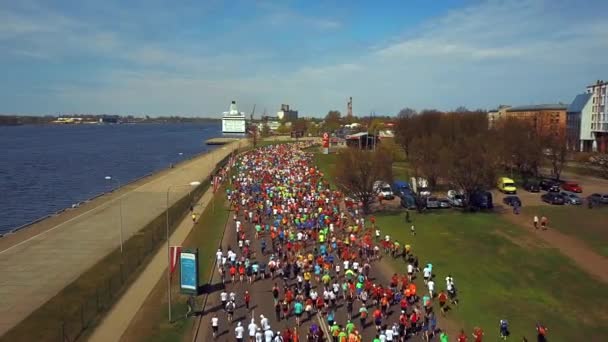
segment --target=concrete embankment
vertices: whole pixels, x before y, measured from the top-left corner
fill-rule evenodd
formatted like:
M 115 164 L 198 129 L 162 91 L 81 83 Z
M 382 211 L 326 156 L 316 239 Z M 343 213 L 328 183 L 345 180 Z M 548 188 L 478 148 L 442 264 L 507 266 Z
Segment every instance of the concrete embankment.
M 122 205 L 123 237 L 125 241 L 165 210 L 168 188 L 170 205 L 187 195 L 190 189 L 188 183 L 208 177 L 216 164 L 240 146 L 244 147 L 246 143 L 232 142 L 211 152 L 181 163 L 173 167 L 129 185 L 110 194 L 99 197 L 75 209 L 64 212 L 4 238 L 0 239 L 0 272 L 5 276 L 0 279 L 0 337 L 109 253 L 118 247 L 120 239 L 120 213 Z

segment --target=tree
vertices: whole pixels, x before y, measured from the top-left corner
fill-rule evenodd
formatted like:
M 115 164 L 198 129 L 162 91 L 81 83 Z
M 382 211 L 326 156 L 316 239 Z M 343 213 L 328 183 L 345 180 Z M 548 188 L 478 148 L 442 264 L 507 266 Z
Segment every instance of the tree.
M 415 133 L 414 126 L 413 128 L 414 121 L 413 117 L 417 114 L 415 110 L 410 108 L 404 108 L 399 112 L 395 128 L 395 140 L 403 149 L 407 157 L 409 157 L 410 145 Z
M 341 122 L 341 114 L 339 111 L 335 110 L 330 110 L 326 116 L 324 122 L 325 120 L 325 124 L 324 128 L 329 131 L 332 132 L 340 128 Z
M 461 135 L 459 144 L 451 144 L 449 152 L 443 155 L 449 166 L 447 169 L 447 175 L 450 182 L 456 185 L 465 192 L 466 205 L 470 207 L 471 203 L 471 195 L 478 191 L 487 189 L 493 187 L 496 179 L 496 154 L 494 150 L 495 146 L 491 141 L 491 136 L 487 132 L 483 132 L 473 135 Z
M 292 125 L 292 131 L 299 131 L 304 132 L 307 130 L 308 124 L 309 124 L 307 120 L 303 118 L 298 118 Z
M 429 136 L 423 136 L 414 138 L 411 143 L 412 151 L 409 159 L 415 171 L 416 176 L 422 176 L 427 179 L 431 188 L 433 188 L 437 185 L 439 177 L 442 175 L 445 164 L 442 158 L 443 150 L 443 142 L 441 137 L 436 133 Z
M 264 123 L 262 129 L 261 134 L 263 137 L 267 137 L 271 135 L 271 131 L 270 128 L 267 123 Z
M 353 148 L 347 148 L 338 155 L 334 176 L 337 186 L 345 193 L 360 201 L 363 205 L 363 212 L 369 213 L 371 204 L 377 196 L 373 188 L 373 183 L 379 180 L 387 182 L 392 182 L 392 159 L 390 153 L 383 148 L 379 148 L 374 151 L 364 151 Z
M 501 164 L 507 167 L 516 169 L 522 176 L 526 180 L 530 177 L 536 176 L 542 159 L 542 142 L 536 131 L 530 122 L 518 119 L 505 119 L 494 130 L 498 139 L 496 139 L 499 144 L 499 149 L 498 153 L 500 158 Z
M 547 158 L 551 165 L 551 172 L 553 177 L 557 180 L 559 180 L 565 164 L 568 150 L 567 149 L 567 142 L 563 135 L 557 134 L 552 134 L 544 138 L 545 142 L 544 146 L 545 148 L 545 154 Z

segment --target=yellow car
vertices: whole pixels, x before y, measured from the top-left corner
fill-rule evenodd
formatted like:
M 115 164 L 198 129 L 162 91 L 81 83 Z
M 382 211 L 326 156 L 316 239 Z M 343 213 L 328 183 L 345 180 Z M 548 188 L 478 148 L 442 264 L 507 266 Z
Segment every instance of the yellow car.
M 505 177 L 500 177 L 498 180 L 497 188 L 502 192 L 506 194 L 515 194 L 517 190 L 517 189 L 513 180 L 509 178 Z

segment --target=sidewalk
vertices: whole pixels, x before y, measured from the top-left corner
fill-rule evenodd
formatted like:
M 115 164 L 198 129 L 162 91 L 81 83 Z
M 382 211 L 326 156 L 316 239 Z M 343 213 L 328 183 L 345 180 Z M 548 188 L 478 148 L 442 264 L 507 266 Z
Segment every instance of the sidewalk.
M 86 210 L 76 212 L 68 211 L 56 217 L 40 222 L 44 229 L 25 229 L 0 245 L 0 273 L 7 276 L 0 278 L 0 337 L 15 326 L 109 253 L 118 247 L 120 238 L 119 224 L 121 207 L 124 227 L 124 241 L 166 210 L 167 192 L 170 186 L 169 205 L 188 195 L 189 186 L 179 186 L 208 177 L 217 163 L 236 149 L 248 145 L 247 140 L 226 145 L 169 169 L 108 196 L 103 196 L 86 205 Z
M 119 341 L 134 317 L 156 284 L 166 276 L 167 268 L 167 255 L 166 244 L 163 244 L 143 271 L 135 281 L 115 304 L 89 338 L 91 342 Z M 189 215 L 186 216 L 170 237 L 171 245 L 181 245 L 192 229 L 194 225 Z M 201 210 L 197 214 L 202 213 L 213 198 L 213 190 L 211 186 L 196 204 L 196 208 Z

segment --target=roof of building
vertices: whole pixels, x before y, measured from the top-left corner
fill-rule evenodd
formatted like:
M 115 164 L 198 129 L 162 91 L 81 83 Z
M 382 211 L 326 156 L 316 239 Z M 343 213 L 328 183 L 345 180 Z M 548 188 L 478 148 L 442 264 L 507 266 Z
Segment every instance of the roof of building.
M 589 93 L 584 93 L 576 96 L 572 103 L 568 106 L 567 111 L 568 112 L 570 113 L 581 112 L 591 97 L 593 95 Z
M 507 112 L 528 111 L 550 110 L 566 110 L 568 106 L 564 104 L 542 104 L 538 105 L 530 105 L 514 107 L 507 109 Z

